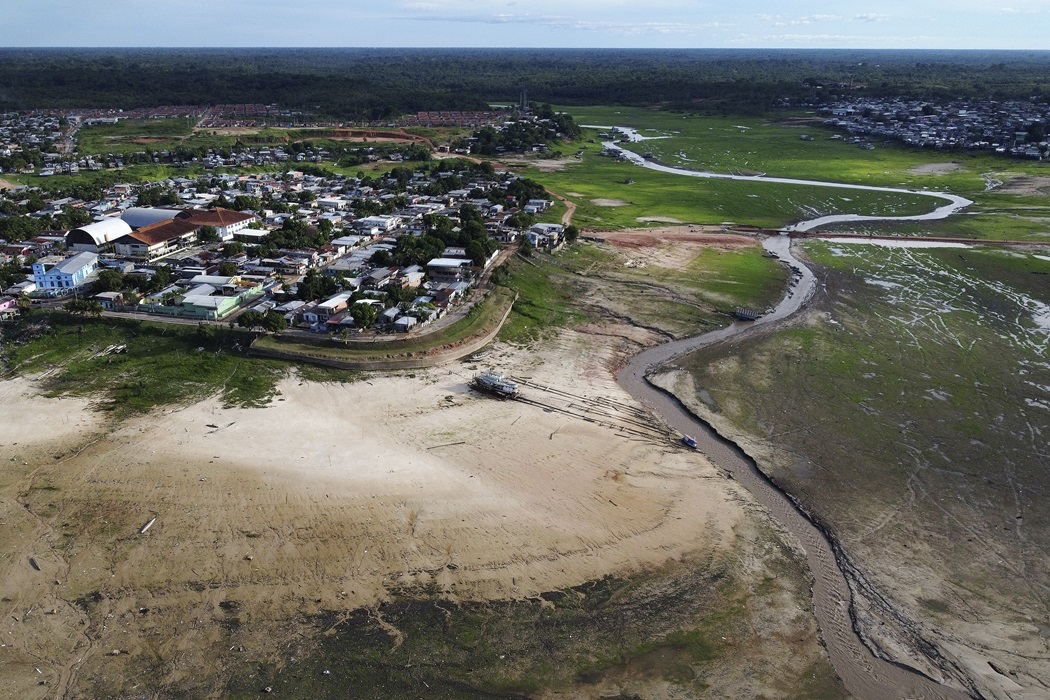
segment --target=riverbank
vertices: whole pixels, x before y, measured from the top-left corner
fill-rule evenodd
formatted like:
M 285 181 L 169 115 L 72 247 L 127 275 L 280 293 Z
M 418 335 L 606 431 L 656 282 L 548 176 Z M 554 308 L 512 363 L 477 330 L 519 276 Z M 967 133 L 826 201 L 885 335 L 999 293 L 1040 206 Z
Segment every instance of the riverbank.
M 696 682 L 725 688 L 725 696 L 797 697 L 816 674 L 825 696 L 840 697 L 807 609 L 808 581 L 795 556 L 737 483 L 724 480 L 701 455 L 684 449 L 617 386 L 608 368 L 620 363 L 623 346 L 618 336 L 563 330 L 535 348 L 496 345 L 484 366 L 549 387 L 522 386 L 528 402 L 498 401 L 467 388 L 475 367 L 464 365 L 369 377 L 349 384 L 316 384 L 290 375 L 265 409 L 225 408 L 218 398 L 165 409 L 111 427 L 92 418 L 87 401 L 43 399 L 26 379 L 4 384 L 9 410 L 18 415 L 50 414 L 72 425 L 60 445 L 44 437 L 28 445 L 9 430 L 4 445 L 19 457 L 0 473 L 0 490 L 11 495 L 1 510 L 6 558 L 0 572 L 13 616 L 5 624 L 5 682 L 26 698 L 53 697 L 58 687 L 93 696 L 128 694 L 137 682 L 169 694 L 216 698 L 231 678 L 257 693 L 246 668 L 266 667 L 279 679 L 295 658 L 317 658 L 331 620 L 380 620 L 386 628 L 368 628 L 369 654 L 385 658 L 398 634 L 412 634 L 413 621 L 383 618 L 411 599 L 446 605 L 546 604 L 616 578 L 618 595 L 595 609 L 630 615 L 661 595 L 691 617 L 663 619 L 653 612 L 629 639 L 611 628 L 588 640 L 600 647 L 551 644 L 566 654 L 559 663 L 557 697 L 642 692 L 648 697 L 668 697 Z M 517 648 L 514 672 L 479 648 L 473 666 L 503 670 L 489 679 L 530 677 L 545 685 L 542 650 Z M 693 628 L 712 638 L 711 650 L 686 654 L 660 645 Z M 618 665 L 639 656 L 654 672 Z M 515 640 L 538 638 L 524 627 L 510 634 Z M 582 686 L 574 664 L 593 669 Z M 422 679 L 441 680 L 441 666 L 433 666 Z M 339 690 L 322 684 L 316 698 Z
M 635 356 L 618 375 L 618 381 L 632 396 L 650 406 L 676 430 L 696 436 L 701 450 L 747 487 L 751 494 L 773 513 L 776 520 L 801 542 L 814 575 L 814 606 L 834 666 L 850 692 L 861 698 L 909 697 L 966 698 L 969 694 L 956 685 L 961 679 L 942 674 L 934 659 L 921 661 L 924 670 L 933 669 L 937 682 L 874 656 L 854 629 L 851 599 L 853 595 L 840 568 L 827 534 L 802 513 L 785 493 L 761 473 L 752 459 L 688 410 L 677 398 L 649 381 L 649 375 L 664 364 L 690 352 L 784 320 L 801 308 L 816 287 L 812 271 L 791 254 L 788 236 L 767 238 L 766 248 L 797 271 L 797 277 L 778 307 L 755 322 L 743 323 L 649 349 Z M 654 164 L 608 141 L 604 147 L 617 150 L 642 167 L 688 176 L 776 182 L 785 179 L 700 173 Z M 931 220 L 948 216 L 971 203 L 964 198 L 939 193 L 929 195 L 949 202 L 926 215 L 901 217 L 880 217 L 904 220 Z M 866 219 L 852 215 L 820 217 L 788 228 L 799 231 L 843 221 Z M 838 183 L 805 183 L 830 187 L 847 187 Z M 893 192 L 894 188 L 861 188 Z M 786 180 L 796 185 L 802 181 Z M 918 648 L 905 651 L 920 652 Z

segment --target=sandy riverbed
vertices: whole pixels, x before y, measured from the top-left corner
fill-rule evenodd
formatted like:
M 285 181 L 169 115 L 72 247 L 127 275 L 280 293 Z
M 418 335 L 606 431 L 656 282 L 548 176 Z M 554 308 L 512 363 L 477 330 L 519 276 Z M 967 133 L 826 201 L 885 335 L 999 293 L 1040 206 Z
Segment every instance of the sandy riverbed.
M 526 395 L 551 405 L 583 404 L 580 397 L 600 397 L 624 404 L 596 423 L 538 406 L 495 400 L 466 388 L 475 368 L 461 364 L 414 374 L 380 375 L 352 384 L 305 384 L 292 375 L 281 384 L 279 398 L 264 409 L 226 409 L 213 399 L 109 426 L 81 400 L 42 398 L 28 379 L 0 383 L 9 418 L 0 430 L 3 552 L 0 573 L 7 616 L 1 626 L 5 680 L 25 697 L 45 697 L 86 677 L 113 680 L 148 662 L 170 683 L 185 677 L 194 664 L 215 673 L 208 660 L 229 633 L 217 621 L 220 603 L 241 605 L 253 623 L 239 632 L 256 654 L 274 653 L 296 616 L 373 606 L 399 588 L 436 587 L 450 601 L 522 598 L 612 575 L 633 575 L 688 556 L 741 556 L 758 562 L 754 549 L 765 522 L 737 483 L 724 479 L 701 455 L 685 450 L 657 424 L 636 424 L 638 407 L 612 380 L 622 341 L 608 335 L 565 331 L 538 349 L 497 348 L 485 366 L 534 379 L 579 398 L 565 400 L 527 386 Z M 770 612 L 769 630 L 811 624 Z M 776 664 L 811 663 L 794 653 L 781 655 Z M 615 425 L 637 427 L 645 436 L 618 429 Z

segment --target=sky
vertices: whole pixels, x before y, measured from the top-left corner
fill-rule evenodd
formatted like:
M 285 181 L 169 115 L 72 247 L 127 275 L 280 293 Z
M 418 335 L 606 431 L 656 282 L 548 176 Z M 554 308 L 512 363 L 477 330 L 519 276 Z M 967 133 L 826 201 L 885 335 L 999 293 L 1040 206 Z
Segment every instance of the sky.
M 577 48 L 859 48 L 882 49 L 1050 49 L 1050 0 L 719 0 L 215 0 L 0 0 L 0 44 L 9 47 L 550 47 Z

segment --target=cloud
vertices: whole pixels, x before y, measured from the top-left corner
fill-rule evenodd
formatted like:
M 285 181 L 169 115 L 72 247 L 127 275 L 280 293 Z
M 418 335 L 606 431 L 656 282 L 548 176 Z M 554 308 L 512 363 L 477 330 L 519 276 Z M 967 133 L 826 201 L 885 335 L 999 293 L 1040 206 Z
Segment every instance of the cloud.
M 866 22 L 876 22 L 890 19 L 888 15 L 876 13 L 864 13 L 855 15 L 853 19 Z
M 808 26 L 817 23 L 838 21 L 844 18 L 840 16 L 831 14 L 815 14 L 792 19 L 787 19 L 779 15 L 776 16 L 765 14 L 758 15 L 760 20 L 772 22 L 774 26 L 778 27 L 801 26 Z
M 729 28 L 734 25 L 714 21 L 710 22 L 634 21 L 603 20 L 557 15 L 545 15 L 502 13 L 488 14 L 431 16 L 425 20 L 470 24 L 513 24 L 542 26 L 546 28 L 603 32 L 627 36 L 633 36 L 647 34 L 689 34 L 704 30 Z M 390 18 L 402 21 L 419 21 L 425 18 L 414 16 L 397 16 Z

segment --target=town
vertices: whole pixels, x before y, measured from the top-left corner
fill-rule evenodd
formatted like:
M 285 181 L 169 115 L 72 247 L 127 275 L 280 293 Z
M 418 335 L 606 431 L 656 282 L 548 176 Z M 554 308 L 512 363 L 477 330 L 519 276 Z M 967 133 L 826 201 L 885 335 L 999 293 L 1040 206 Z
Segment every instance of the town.
M 920 100 L 855 99 L 833 103 L 822 108 L 820 112 L 831 117 L 824 124 L 846 130 L 861 144 L 860 135 L 898 141 L 913 147 L 947 150 L 989 150 L 1001 155 L 1042 160 L 1050 155 L 1050 136 L 1047 132 L 1050 115 L 1046 104 L 1018 101 L 953 101 L 942 105 Z
M 117 183 L 99 190 L 86 186 L 63 191 L 19 185 L 0 190 L 0 233 L 3 237 L 0 314 L 64 304 L 69 311 L 92 314 L 150 314 L 153 318 L 227 323 L 279 332 L 289 329 L 322 334 L 417 332 L 454 311 L 460 317 L 482 298 L 491 273 L 510 251 L 557 248 L 575 236 L 575 227 L 539 221 L 554 203 L 541 185 L 485 163 L 461 159 L 480 140 L 482 150 L 547 152 L 547 142 L 575 128 L 570 117 L 554 114 L 546 105 L 534 116 L 525 102 L 515 111 L 476 113 L 418 113 L 406 122 L 482 128 L 477 138 L 460 136 L 449 146 L 415 141 L 321 147 L 307 141 L 243 145 L 233 148 L 135 150 L 115 153 L 83 153 L 77 147 L 77 132 L 83 125 L 114 124 L 126 119 L 191 119 L 210 127 L 284 123 L 305 115 L 262 105 L 184 106 L 117 112 L 111 110 L 41 111 L 0 116 L 0 163 L 9 171 L 40 176 L 75 175 L 82 171 L 118 171 L 133 164 L 162 164 L 193 169 L 194 175 L 141 183 Z M 347 167 L 386 161 L 390 170 L 347 176 L 321 166 L 336 161 Z M 311 126 L 344 126 L 310 121 Z
M 310 175 L 299 170 L 249 175 L 219 174 L 198 179 L 176 178 L 142 185 L 120 184 L 107 188 L 101 200 L 86 201 L 68 197 L 46 200 L 43 212 L 54 221 L 75 210 L 85 222 L 68 229 L 42 232 L 22 241 L 4 243 L 3 252 L 8 279 L 25 265 L 32 265 L 32 276 L 6 284 L 0 308 L 9 314 L 25 304 L 70 301 L 70 311 L 139 313 L 202 321 L 226 321 L 281 330 L 288 326 L 323 333 L 366 330 L 406 331 L 428 325 L 472 297 L 470 292 L 490 274 L 503 246 L 554 249 L 566 240 L 563 225 L 535 222 L 552 204 L 540 186 L 515 174 L 495 172 L 490 165 L 452 159 L 425 164 L 415 171 L 401 166 L 378 178 Z M 33 194 L 18 186 L 5 192 L 5 201 L 25 206 Z

